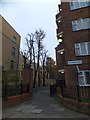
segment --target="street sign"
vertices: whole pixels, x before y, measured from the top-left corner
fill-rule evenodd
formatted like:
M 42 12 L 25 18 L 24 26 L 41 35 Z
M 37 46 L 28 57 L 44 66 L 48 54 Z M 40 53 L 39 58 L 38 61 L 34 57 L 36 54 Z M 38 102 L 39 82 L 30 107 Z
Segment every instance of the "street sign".
M 76 60 L 72 61 L 68 61 L 68 65 L 75 65 L 82 64 L 82 60 Z

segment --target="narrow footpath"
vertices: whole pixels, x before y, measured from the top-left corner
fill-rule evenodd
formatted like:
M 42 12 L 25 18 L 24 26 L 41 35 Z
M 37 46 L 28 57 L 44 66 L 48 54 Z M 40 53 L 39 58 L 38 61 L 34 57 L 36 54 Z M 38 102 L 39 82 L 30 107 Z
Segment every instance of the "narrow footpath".
M 18 105 L 4 110 L 3 113 L 3 118 L 88 118 L 88 116 L 86 115 L 81 114 L 73 111 L 66 108 L 62 105 L 59 103 L 58 102 L 56 97 L 50 97 L 50 95 L 49 86 L 45 86 L 47 87 L 37 87 L 34 89 L 33 90 L 33 96 L 31 100 L 30 99 L 21 104 Z

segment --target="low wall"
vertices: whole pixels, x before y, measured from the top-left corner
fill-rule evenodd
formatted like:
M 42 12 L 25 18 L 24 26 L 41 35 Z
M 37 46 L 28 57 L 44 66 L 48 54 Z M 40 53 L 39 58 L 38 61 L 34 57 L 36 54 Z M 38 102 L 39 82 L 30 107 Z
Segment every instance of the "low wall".
M 33 95 L 30 93 L 25 93 L 25 94 L 14 96 L 8 97 L 7 99 L 3 99 L 2 102 L 2 109 L 3 109 L 16 105 L 21 103 L 25 101 L 25 100 L 29 100 L 27 99 L 29 98 Z
M 64 98 L 60 95 L 59 94 L 60 101 L 62 104 L 68 108 L 76 111 L 84 114 L 90 115 L 90 103 L 80 102 L 66 98 Z

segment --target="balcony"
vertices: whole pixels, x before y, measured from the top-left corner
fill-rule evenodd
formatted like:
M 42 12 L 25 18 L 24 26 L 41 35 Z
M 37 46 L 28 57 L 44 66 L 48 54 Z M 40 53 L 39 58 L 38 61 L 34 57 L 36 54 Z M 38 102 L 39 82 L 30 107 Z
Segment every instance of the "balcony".
M 56 16 L 56 20 L 57 20 L 61 17 L 61 13 L 58 13 Z
M 63 28 L 62 24 L 58 26 L 60 27 L 56 29 L 56 33 L 58 36 L 61 32 L 62 34 Z
M 62 9 L 60 7 L 56 15 L 56 19 L 57 21 L 60 17 L 61 19 L 62 14 L 60 13 L 62 13 Z

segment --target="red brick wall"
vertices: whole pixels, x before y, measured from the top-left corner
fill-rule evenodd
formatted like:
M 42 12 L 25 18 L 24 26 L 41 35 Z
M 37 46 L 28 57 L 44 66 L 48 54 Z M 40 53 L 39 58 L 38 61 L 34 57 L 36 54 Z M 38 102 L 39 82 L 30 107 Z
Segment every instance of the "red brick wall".
M 75 101 L 70 99 L 64 98 L 61 96 L 59 96 L 60 100 L 61 103 L 68 108 L 82 113 L 85 114 L 90 115 L 90 103 L 87 103 Z
M 27 91 L 27 85 L 29 85 L 29 89 L 32 89 L 33 79 L 33 69 L 24 69 L 22 72 L 22 82 L 24 90 L 25 91 Z M 26 88 L 26 89 L 25 90 L 25 88 Z
M 25 94 L 14 96 L 8 97 L 7 99 L 3 99 L 2 102 L 2 109 L 6 109 L 5 108 L 13 106 L 21 103 L 25 101 L 25 100 L 29 100 L 27 99 L 29 98 L 33 95 L 30 93 L 25 93 Z

